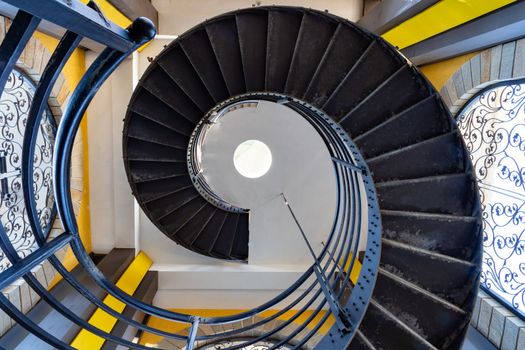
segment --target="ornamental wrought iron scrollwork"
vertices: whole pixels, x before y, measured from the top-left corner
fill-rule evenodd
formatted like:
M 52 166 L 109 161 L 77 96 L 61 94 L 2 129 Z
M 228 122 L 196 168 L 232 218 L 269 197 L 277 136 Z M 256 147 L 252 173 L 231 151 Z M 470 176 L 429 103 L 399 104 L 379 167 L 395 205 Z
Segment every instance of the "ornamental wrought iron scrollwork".
M 214 350 L 229 349 L 235 346 L 242 345 L 246 340 L 227 340 L 200 348 L 202 350 Z M 254 344 L 243 347 L 242 350 L 268 350 L 273 348 L 277 344 L 267 340 L 265 341 L 260 341 Z M 278 350 L 291 350 L 291 347 L 285 346 L 283 345 L 275 349 Z
M 474 96 L 458 115 L 458 126 L 470 153 L 479 186 L 482 206 L 484 244 L 483 263 L 481 277 L 481 286 L 506 304 L 518 314 L 525 318 L 525 81 L 515 81 L 491 86 Z
M 11 242 L 21 257 L 25 257 L 37 248 L 34 236 L 30 226 L 24 202 L 21 174 L 23 141 L 28 114 L 36 87 L 30 77 L 20 70 L 16 69 L 11 72 L 3 92 L 0 98 L 0 159 L 5 165 L 0 173 L 1 182 L 0 221 L 8 235 Z M 56 123 L 49 108 L 46 108 L 40 125 L 35 148 L 33 179 L 34 183 L 34 196 L 40 224 L 44 232 L 48 232 L 55 217 L 54 198 L 52 184 L 52 162 L 53 148 L 56 132 Z M 0 272 L 11 265 L 0 249 Z

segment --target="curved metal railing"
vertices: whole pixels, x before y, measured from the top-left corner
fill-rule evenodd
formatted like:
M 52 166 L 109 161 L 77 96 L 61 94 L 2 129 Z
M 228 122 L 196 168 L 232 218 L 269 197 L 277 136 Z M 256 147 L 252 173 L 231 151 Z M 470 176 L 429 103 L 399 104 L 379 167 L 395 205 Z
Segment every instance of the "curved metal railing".
M 0 288 L 4 288 L 19 278 L 23 278 L 34 292 L 63 316 L 75 324 L 110 342 L 132 349 L 147 349 L 147 347 L 116 336 L 93 326 L 75 314 L 54 297 L 29 271 L 47 259 L 68 284 L 91 303 L 122 322 L 142 332 L 164 337 L 168 344 L 189 349 L 237 339 L 228 349 L 239 349 L 263 341 L 271 340 L 271 348 L 344 348 L 356 333 L 373 291 L 380 254 L 380 218 L 373 182 L 362 157 L 346 133 L 334 122 L 320 111 L 301 101 L 287 96 L 269 93 L 246 94 L 223 102 L 207 115 L 214 118 L 215 112 L 242 101 L 267 100 L 283 104 L 301 114 L 316 130 L 323 139 L 332 159 L 337 186 L 337 203 L 334 221 L 323 248 L 317 256 L 312 250 L 312 264 L 289 288 L 260 306 L 231 316 L 207 317 L 174 312 L 147 304 L 129 295 L 117 287 L 103 275 L 86 252 L 80 238 L 70 194 L 70 160 L 74 139 L 83 116 L 91 100 L 102 84 L 129 54 L 154 37 L 156 31 L 150 21 L 139 17 L 126 31 L 107 24 L 88 8 L 76 1 L 42 0 L 38 2 L 8 0 L 20 9 L 0 49 L 0 90 L 4 87 L 7 77 L 28 40 L 42 19 L 57 21 L 52 12 L 60 9 L 76 20 L 67 30 L 48 63 L 37 88 L 29 114 L 23 148 L 22 177 L 25 203 L 38 249 L 23 259 L 17 253 L 5 231 L 0 226 L 0 247 L 13 265 L 0 274 Z M 52 88 L 67 60 L 84 36 L 88 36 L 107 47 L 91 65 L 74 91 L 58 128 L 55 144 L 53 178 L 57 208 L 65 232 L 49 241 L 39 224 L 32 181 L 34 148 L 39 123 Z M 186 326 L 185 331 L 174 333 L 139 322 L 112 309 L 81 283 L 54 254 L 69 244 L 80 265 L 103 290 L 125 304 L 148 315 Z M 44 341 L 59 349 L 71 349 L 70 345 L 46 331 L 16 308 L 6 297 L 0 294 L 0 306 L 10 317 Z M 367 243 L 358 280 L 351 283 L 350 274 L 356 262 L 360 240 L 365 237 Z M 293 208 L 283 193 L 283 200 L 295 220 Z M 325 336 L 319 335 L 322 326 L 331 328 Z M 88 17 L 93 21 L 88 23 L 79 19 Z M 310 244 L 304 234 L 305 244 Z M 301 224 L 296 220 L 300 232 Z

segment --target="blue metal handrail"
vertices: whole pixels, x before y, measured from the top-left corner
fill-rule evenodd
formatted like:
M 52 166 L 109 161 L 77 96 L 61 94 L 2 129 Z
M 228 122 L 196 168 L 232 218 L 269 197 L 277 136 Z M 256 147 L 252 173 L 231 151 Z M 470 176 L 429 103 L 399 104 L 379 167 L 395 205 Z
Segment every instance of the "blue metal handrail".
M 28 117 L 22 153 L 22 181 L 28 217 L 38 248 L 35 252 L 22 259 L 15 250 L 4 230 L 0 227 L 0 247 L 13 266 L 2 273 L 0 285 L 4 287 L 18 278 L 23 278 L 42 299 L 70 321 L 110 342 L 134 349 L 144 349 L 148 347 L 133 343 L 96 328 L 70 311 L 54 297 L 30 272 L 32 268 L 47 259 L 67 283 L 90 302 L 117 319 L 139 330 L 187 343 L 190 350 L 196 342 L 214 342 L 239 336 L 243 333 L 263 326 L 301 305 L 291 318 L 230 349 L 238 349 L 272 337 L 287 327 L 295 327 L 288 335 L 281 338 L 273 347 L 294 343 L 294 348 L 302 347 L 334 313 L 327 312 L 317 321 L 318 316 L 327 308 L 327 291 L 332 291 L 330 305 L 335 303 L 348 314 L 349 321 L 346 325 L 336 322 L 329 334 L 339 334 L 339 344 L 347 344 L 356 332 L 370 298 L 375 279 L 374 272 L 378 265 L 380 226 L 378 207 L 372 182 L 364 162 L 356 148 L 344 131 L 320 111 L 292 98 L 275 94 L 256 94 L 258 98 L 286 104 L 304 117 L 322 137 L 333 160 L 337 187 L 336 215 L 325 245 L 310 267 L 287 289 L 269 301 L 248 311 L 225 317 L 202 317 L 169 311 L 143 302 L 125 293 L 108 280 L 98 269 L 87 253 L 81 241 L 71 200 L 69 171 L 73 142 L 83 116 L 90 102 L 102 84 L 129 54 L 154 37 L 156 29 L 149 20 L 142 18 L 136 19 L 129 28 L 123 29 L 106 20 L 101 14 L 75 0 L 4 0 L 20 9 L 0 48 L 0 90 L 2 90 L 8 77 L 24 47 L 42 19 L 64 27 L 66 32 L 49 61 L 36 90 Z M 56 203 L 65 232 L 49 242 L 39 223 L 32 178 L 36 138 L 45 107 L 53 86 L 69 57 L 84 37 L 94 40 L 106 47 L 89 68 L 72 94 L 57 132 L 54 151 L 53 179 Z M 106 305 L 71 274 L 54 254 L 59 248 L 70 245 L 81 266 L 104 291 L 133 308 L 147 314 L 191 326 L 189 336 L 173 333 L 144 324 L 120 314 Z M 0 306 L 10 317 L 44 341 L 60 349 L 70 349 L 71 347 L 39 327 L 0 294 Z M 363 197 L 368 205 L 368 230 L 367 251 L 374 252 L 374 256 L 366 254 L 362 271 L 355 287 L 350 284 L 350 274 L 356 261 L 363 221 L 361 217 Z M 218 329 L 214 334 L 198 335 L 200 325 L 227 325 L 241 322 L 240 326 L 230 330 Z M 280 311 L 243 327 L 242 321 L 262 314 L 278 305 Z M 319 350 L 332 347 L 328 335 L 318 346 Z M 294 324 L 307 311 L 312 311 L 304 322 Z M 301 339 L 296 339 L 308 326 L 313 328 Z M 353 291 L 347 300 L 342 298 L 347 287 Z M 310 277 L 316 274 L 325 277 L 309 282 Z M 301 287 L 305 289 L 300 295 L 293 297 L 293 293 Z M 340 262 L 349 262 L 349 269 L 340 268 Z M 345 284 L 334 292 L 341 281 Z
M 4 2 L 16 7 L 33 16 L 36 21 L 44 20 L 48 21 L 77 34 L 82 37 L 88 38 L 107 47 L 123 52 L 130 50 L 134 45 L 134 39 L 130 37 L 129 32 L 125 29 L 104 18 L 100 13 L 76 0 L 47 0 L 43 1 L 27 0 L 1 0 Z

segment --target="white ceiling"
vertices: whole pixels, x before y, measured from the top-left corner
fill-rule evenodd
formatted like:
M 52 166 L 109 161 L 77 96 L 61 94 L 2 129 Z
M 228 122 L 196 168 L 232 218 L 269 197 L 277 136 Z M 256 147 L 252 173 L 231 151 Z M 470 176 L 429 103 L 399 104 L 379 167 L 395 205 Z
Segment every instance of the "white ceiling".
M 355 22 L 362 16 L 363 6 L 363 0 L 260 0 L 262 1 L 251 0 L 152 0 L 152 3 L 158 11 L 159 15 L 159 33 L 165 35 L 179 35 L 194 26 L 202 22 L 207 19 L 214 17 L 220 14 L 238 9 L 250 7 L 254 4 L 265 5 L 276 5 L 299 6 L 321 10 L 327 10 L 332 13 Z
M 300 115 L 284 105 L 266 101 L 260 101 L 256 108 L 241 108 L 227 113 L 212 126 L 206 135 L 203 146 L 202 166 L 203 174 L 211 188 L 224 199 L 235 206 L 250 209 L 250 226 L 249 263 L 268 265 L 311 265 L 313 259 L 281 195 L 283 192 L 315 250 L 322 249 L 321 242 L 326 240 L 335 216 L 336 202 L 336 184 L 333 165 L 331 158 L 322 139 L 311 125 Z M 259 140 L 266 144 L 272 152 L 272 164 L 267 174 L 257 178 L 246 178 L 236 171 L 233 161 L 234 149 L 245 140 Z

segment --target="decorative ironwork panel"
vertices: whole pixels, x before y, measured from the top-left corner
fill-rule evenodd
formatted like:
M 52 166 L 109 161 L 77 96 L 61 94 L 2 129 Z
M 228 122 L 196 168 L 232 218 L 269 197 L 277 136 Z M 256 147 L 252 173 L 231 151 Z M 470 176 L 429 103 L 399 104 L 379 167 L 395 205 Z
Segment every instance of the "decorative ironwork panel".
M 497 297 L 520 315 L 525 317 L 525 82 L 509 82 L 504 85 L 499 84 L 492 86 L 473 97 L 458 115 L 458 125 L 470 154 L 478 181 L 482 205 L 484 235 L 483 240 L 484 248 L 481 286 Z
M 21 257 L 25 257 L 37 248 L 34 236 L 30 226 L 24 202 L 21 176 L 23 139 L 29 111 L 36 88 L 31 78 L 21 71 L 15 69 L 11 73 L 0 99 L 0 179 L 1 189 L 0 220 L 15 248 Z M 48 231 L 54 219 L 54 198 L 52 184 L 52 158 L 56 129 L 56 123 L 50 110 L 46 107 L 39 129 L 35 150 L 33 179 L 34 179 L 34 193 L 40 224 L 44 232 Z M 4 270 L 10 265 L 4 254 L 0 250 L 0 272 Z
M 223 341 L 219 343 L 215 343 L 212 345 L 208 345 L 202 348 L 202 350 L 214 350 L 229 349 L 232 347 L 241 345 L 247 340 L 232 340 L 230 341 Z M 269 341 L 259 341 L 257 343 L 243 347 L 242 350 L 268 350 L 274 347 L 276 343 Z M 275 349 L 278 350 L 290 350 L 292 347 L 285 346 L 281 346 Z

